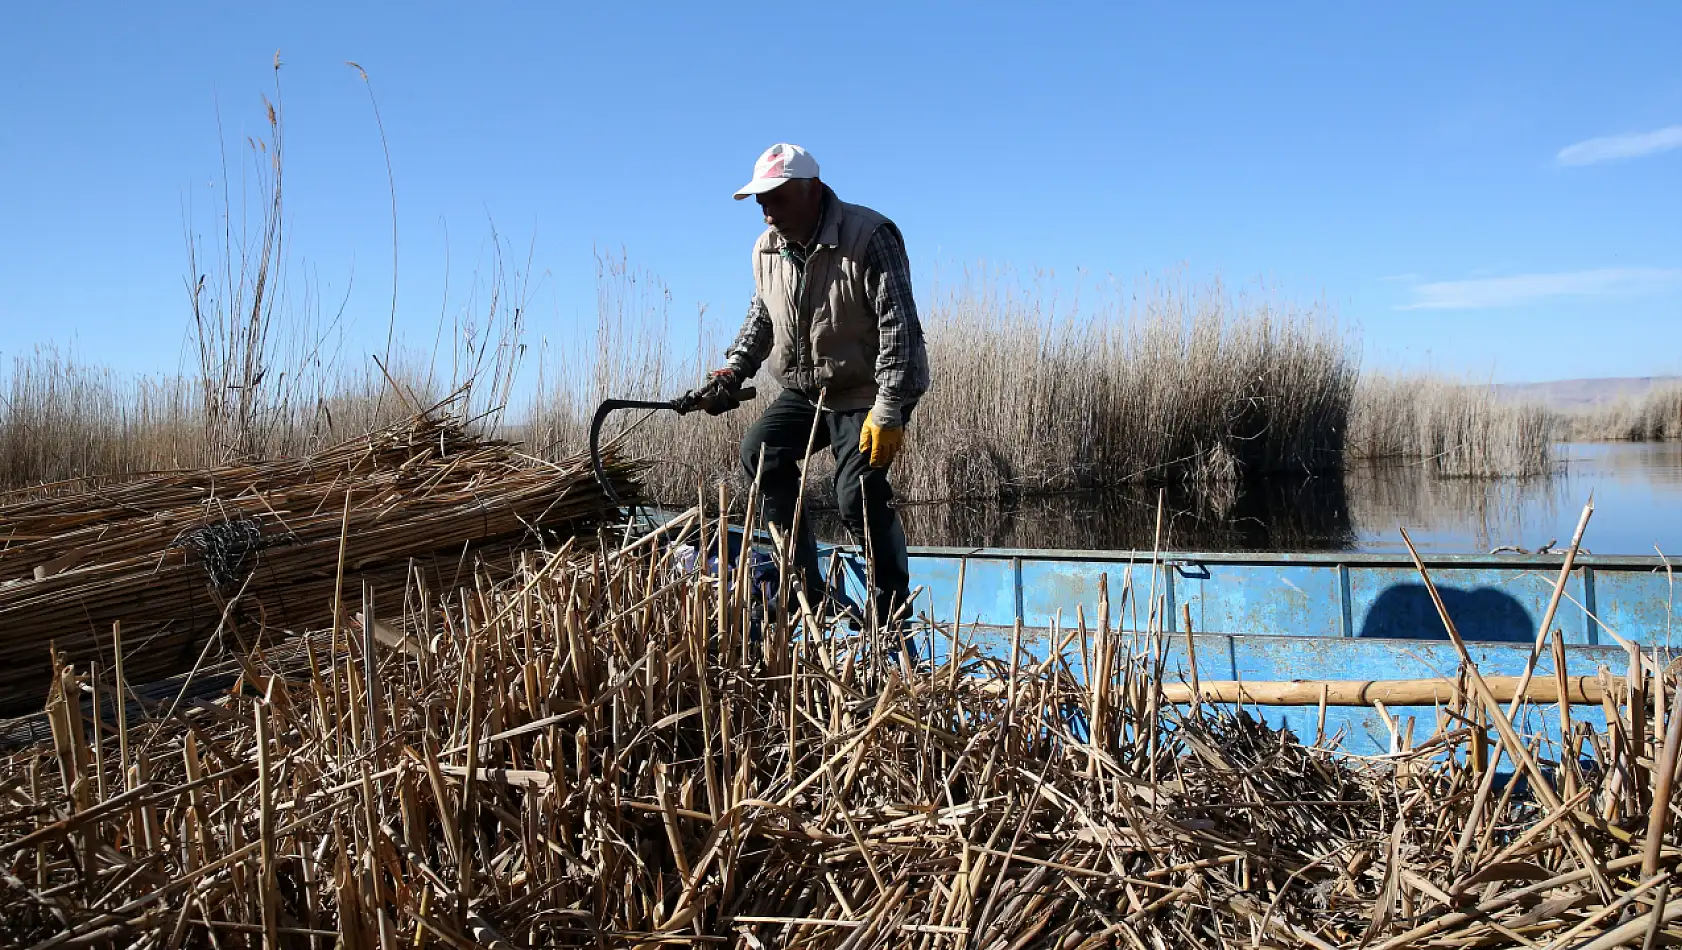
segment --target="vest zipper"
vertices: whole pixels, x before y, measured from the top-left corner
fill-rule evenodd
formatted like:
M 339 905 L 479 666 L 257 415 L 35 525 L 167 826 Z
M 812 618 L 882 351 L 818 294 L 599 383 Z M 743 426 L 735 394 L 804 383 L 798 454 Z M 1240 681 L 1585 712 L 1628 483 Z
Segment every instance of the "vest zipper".
M 798 275 L 795 292 L 795 326 L 799 343 L 799 364 L 802 371 L 802 384 L 807 391 L 816 390 L 815 363 L 811 361 L 811 339 L 812 317 L 810 310 L 804 307 L 806 291 L 813 258 L 821 247 L 814 239 L 813 249 L 807 252 L 803 263 L 798 266 Z

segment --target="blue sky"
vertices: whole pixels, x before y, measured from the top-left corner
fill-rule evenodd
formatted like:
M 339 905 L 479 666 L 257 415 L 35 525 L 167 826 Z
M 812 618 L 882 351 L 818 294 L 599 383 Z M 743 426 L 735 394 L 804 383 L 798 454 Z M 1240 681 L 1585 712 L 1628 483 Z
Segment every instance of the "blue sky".
M 301 2 L 265 5 L 8 4 L 0 15 L 0 355 L 52 342 L 125 370 L 174 370 L 187 328 L 184 232 L 209 226 L 221 179 L 217 115 L 235 157 L 245 134 L 262 132 L 260 96 L 273 93 L 272 56 L 281 51 L 291 275 L 347 314 L 352 349 L 377 349 L 391 301 L 390 214 L 384 159 L 366 89 L 346 59 L 367 67 L 383 117 L 399 201 L 399 332 L 428 344 L 441 311 L 462 307 L 495 228 L 533 272 L 532 329 L 544 336 L 593 319 L 595 253 L 618 249 L 671 286 L 674 316 L 689 326 L 699 303 L 716 326 L 734 328 L 751 290 L 747 249 L 760 226 L 752 207 L 729 200 L 761 149 L 782 139 L 809 147 L 840 194 L 894 216 L 906 233 L 922 296 L 976 264 L 1132 282 L 1168 273 L 1325 302 L 1362 335 L 1368 367 L 1432 367 L 1500 380 L 1682 373 L 1682 11 L 1677 4 L 628 4 L 373 4 Z

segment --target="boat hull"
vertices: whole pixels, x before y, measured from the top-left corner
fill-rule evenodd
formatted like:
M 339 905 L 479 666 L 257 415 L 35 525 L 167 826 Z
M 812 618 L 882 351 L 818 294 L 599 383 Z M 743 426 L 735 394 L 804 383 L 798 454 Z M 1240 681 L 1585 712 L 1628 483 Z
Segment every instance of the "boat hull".
M 917 613 L 937 621 L 928 646 L 938 664 L 950 651 L 951 618 L 962 603 L 960 638 L 990 654 L 1006 658 L 1018 635 L 1026 658 L 1045 659 L 1059 640 L 1072 677 L 1085 678 L 1077 626 L 1098 627 L 1107 607 L 1107 625 L 1144 651 L 1156 629 L 1165 682 L 1203 681 L 1398 680 L 1457 676 L 1460 660 L 1416 568 L 1407 558 L 1381 554 L 1235 554 L 1122 552 L 917 548 L 910 553 Z M 1673 657 L 1673 636 L 1681 611 L 1669 566 L 1662 558 L 1578 556 L 1552 624 L 1564 643 L 1566 675 L 1624 677 L 1631 661 L 1625 643 L 1637 644 L 1663 664 Z M 1523 675 L 1564 556 L 1437 556 L 1424 559 L 1432 579 L 1482 676 Z M 1423 741 L 1438 728 L 1441 713 L 1434 705 L 1321 707 L 1317 703 L 1255 706 L 1250 711 L 1310 742 L 1337 740 L 1347 752 L 1384 755 Z M 1528 706 L 1519 731 L 1558 742 L 1562 722 L 1557 709 L 1550 703 Z M 855 551 L 843 548 L 841 562 L 851 594 L 863 594 L 863 566 Z M 1574 707 L 1571 719 L 1605 725 L 1597 706 Z M 1552 644 L 1536 661 L 1535 677 L 1554 677 Z

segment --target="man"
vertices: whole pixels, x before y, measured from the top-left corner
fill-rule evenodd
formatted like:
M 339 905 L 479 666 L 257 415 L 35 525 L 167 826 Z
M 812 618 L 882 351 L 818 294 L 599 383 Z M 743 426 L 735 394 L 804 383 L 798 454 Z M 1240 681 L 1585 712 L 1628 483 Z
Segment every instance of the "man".
M 759 476 L 766 520 L 787 532 L 793 522 L 807 446 L 831 449 L 836 462 L 835 487 L 843 521 L 852 535 L 870 553 L 877 617 L 884 623 L 909 602 L 910 588 L 904 534 L 892 501 L 887 471 L 902 447 L 910 414 L 930 383 L 925 344 L 912 293 L 907 253 L 898 227 L 877 212 L 841 201 L 819 178 L 817 161 L 798 145 L 773 145 L 756 162 L 752 180 L 734 194 L 737 201 L 753 195 L 768 227 L 755 244 L 752 257 L 755 291 L 744 325 L 726 355 L 727 362 L 694 397 L 723 397 L 722 406 L 734 407 L 733 393 L 768 359 L 783 390 L 750 428 L 741 445 L 740 462 L 749 479 Z M 816 610 L 825 591 L 810 525 L 803 518 L 794 556 L 809 600 Z

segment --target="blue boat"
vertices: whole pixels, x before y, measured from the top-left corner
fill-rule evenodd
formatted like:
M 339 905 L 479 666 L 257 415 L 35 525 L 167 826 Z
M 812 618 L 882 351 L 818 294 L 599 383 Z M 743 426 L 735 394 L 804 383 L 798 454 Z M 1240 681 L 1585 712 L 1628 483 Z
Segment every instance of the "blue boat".
M 1405 555 L 1341 553 L 1184 553 L 922 547 L 909 552 L 916 611 L 948 636 L 961 593 L 962 641 L 1006 657 L 1019 621 L 1023 651 L 1037 659 L 1047 656 L 1053 624 L 1068 632 L 1082 615 L 1090 628 L 1099 622 L 1101 592 L 1107 587 L 1111 629 L 1147 633 L 1152 593 L 1174 635 L 1161 638 L 1166 648 L 1165 681 L 1191 681 L 1193 652 L 1199 681 L 1402 680 L 1456 676 L 1461 662 L 1417 569 Z M 1630 642 L 1664 665 L 1676 656 L 1673 638 L 1682 611 L 1669 564 L 1661 557 L 1577 556 L 1551 627 L 1562 632 L 1567 676 L 1594 676 L 1602 667 L 1621 679 L 1631 664 Z M 1422 558 L 1478 669 L 1485 677 L 1522 675 L 1563 563 L 1564 555 L 1435 555 Z M 1325 709 L 1324 738 L 1349 753 L 1392 753 L 1411 731 L 1416 744 L 1436 729 L 1437 711 L 1433 706 L 1345 706 Z M 1306 743 L 1320 740 L 1321 704 L 1252 708 L 1273 725 L 1287 725 Z M 864 565 L 855 548 L 838 547 L 847 592 L 863 604 Z M 1522 730 L 1558 740 L 1558 718 L 1537 705 Z M 1535 677 L 1553 679 L 1552 650 L 1543 650 Z M 938 664 L 951 645 L 935 635 L 931 644 Z M 1579 718 L 1593 722 L 1599 711 L 1590 708 Z

